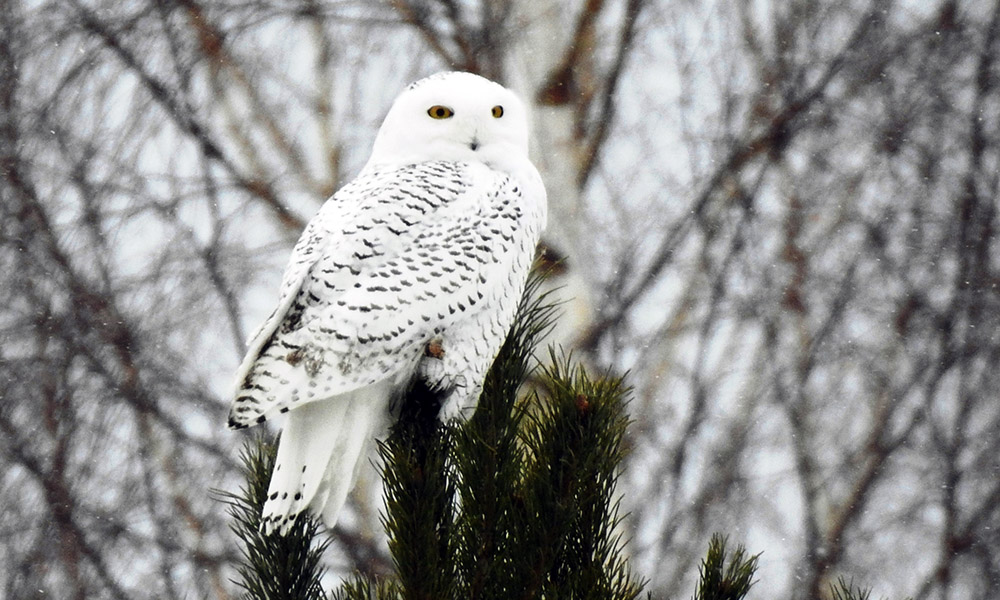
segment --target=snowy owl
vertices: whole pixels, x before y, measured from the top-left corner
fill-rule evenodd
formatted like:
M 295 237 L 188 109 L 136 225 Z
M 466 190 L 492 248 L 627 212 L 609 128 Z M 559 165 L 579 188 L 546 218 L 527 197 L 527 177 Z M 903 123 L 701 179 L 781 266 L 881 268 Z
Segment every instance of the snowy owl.
M 486 374 L 512 324 L 546 216 L 546 195 L 540 175 L 528 158 L 527 110 L 515 94 L 498 84 L 467 72 L 444 72 L 417 81 L 404 90 L 393 103 L 375 139 L 370 159 L 356 178 L 325 203 L 298 240 L 285 271 L 276 308 L 249 342 L 248 352 L 237 373 L 229 426 L 239 430 L 287 412 L 262 518 L 262 531 L 286 533 L 298 514 L 308 508 L 332 528 L 354 482 L 371 440 L 385 428 L 391 403 L 418 377 L 443 397 L 440 419 L 453 418 L 474 409 Z

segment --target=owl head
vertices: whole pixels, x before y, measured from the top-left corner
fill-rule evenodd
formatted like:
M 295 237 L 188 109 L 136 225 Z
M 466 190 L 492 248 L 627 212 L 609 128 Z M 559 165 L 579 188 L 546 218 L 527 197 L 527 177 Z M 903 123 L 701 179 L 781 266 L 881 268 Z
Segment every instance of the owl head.
M 527 159 L 528 147 L 527 115 L 523 104 L 515 94 L 501 85 L 474 74 L 463 72 L 442 72 L 417 81 L 406 88 L 394 101 L 376 137 L 369 165 L 400 165 L 436 160 L 482 162 L 501 169 L 512 161 Z

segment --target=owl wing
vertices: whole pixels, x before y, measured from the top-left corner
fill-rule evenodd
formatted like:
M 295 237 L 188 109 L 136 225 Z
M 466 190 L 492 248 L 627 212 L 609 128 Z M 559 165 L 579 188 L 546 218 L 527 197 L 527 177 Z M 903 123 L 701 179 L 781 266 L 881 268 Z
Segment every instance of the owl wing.
M 533 204 L 511 178 L 480 164 L 424 163 L 383 174 L 369 174 L 348 186 L 329 201 L 309 225 L 296 246 L 284 278 L 277 308 L 254 338 L 237 377 L 237 392 L 230 418 L 231 427 L 248 426 L 300 404 L 351 392 L 390 379 L 400 386 L 412 376 L 428 342 L 457 323 L 490 308 L 499 288 L 509 285 L 511 263 L 529 261 L 542 223 L 530 214 Z
M 322 254 L 323 249 L 329 240 L 330 232 L 325 229 L 323 224 L 333 219 L 323 213 L 335 212 L 331 204 L 327 201 L 320 211 L 307 225 L 294 247 L 288 264 L 282 278 L 277 305 L 247 342 L 247 351 L 235 377 L 237 388 L 246 377 L 255 360 L 259 355 L 287 314 L 292 304 L 301 291 L 303 283 L 313 266 Z

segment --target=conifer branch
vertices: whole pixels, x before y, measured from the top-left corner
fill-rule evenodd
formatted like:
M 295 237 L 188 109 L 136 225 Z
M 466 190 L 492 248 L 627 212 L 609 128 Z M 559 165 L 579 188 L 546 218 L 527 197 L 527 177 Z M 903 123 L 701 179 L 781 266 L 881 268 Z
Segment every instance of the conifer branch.
M 533 350 L 552 325 L 557 307 L 545 293 L 538 293 L 543 277 L 535 273 L 529 280 L 514 325 L 486 379 L 477 410 L 467 422 L 442 424 L 436 419 L 441 400 L 419 382 L 407 396 L 388 439 L 380 445 L 385 486 L 385 525 L 399 580 L 378 585 L 360 579 L 344 585 L 335 598 L 492 599 L 553 597 L 628 600 L 636 598 L 642 586 L 633 581 L 623 557 L 623 542 L 617 530 L 621 518 L 614 490 L 624 453 L 622 441 L 628 421 L 623 408 L 627 391 L 619 378 L 591 379 L 584 370 L 552 357 L 555 366 L 542 369 L 539 379 L 542 390 L 519 402 L 519 392 L 537 364 Z
M 320 565 L 321 557 L 330 541 L 316 539 L 320 523 L 309 513 L 301 514 L 288 533 L 284 536 L 277 534 L 265 535 L 260 528 L 260 519 L 275 459 L 277 444 L 267 444 L 261 435 L 248 438 L 240 454 L 241 470 L 247 484 L 236 493 L 216 492 L 227 505 L 232 520 L 230 527 L 241 541 L 242 561 L 236 566 L 240 577 L 235 582 L 245 591 L 244 600 L 321 600 L 325 598 L 321 583 L 324 571 Z
M 694 600 L 742 600 L 754 584 L 753 577 L 757 568 L 759 555 L 748 556 L 744 547 L 740 545 L 729 555 L 726 549 L 727 538 L 717 533 L 711 537 L 708 551 L 699 568 L 699 581 Z
M 379 453 L 382 460 L 385 504 L 383 523 L 389 538 L 389 549 L 395 565 L 402 597 L 408 600 L 438 600 L 453 597 L 455 585 L 455 567 L 452 555 L 455 485 L 448 458 L 451 445 L 451 429 L 436 418 L 442 401 L 440 395 L 418 380 L 403 400 L 399 416 L 385 441 L 379 443 Z
M 383 521 L 397 576 L 377 581 L 358 576 L 344 583 L 330 597 L 335 600 L 482 600 L 556 598 L 607 600 L 635 600 L 643 590 L 626 563 L 619 502 L 615 489 L 626 452 L 624 437 L 629 420 L 625 411 L 629 391 L 621 377 L 595 377 L 550 349 L 549 365 L 536 370 L 534 349 L 552 326 L 557 306 L 539 289 L 544 276 L 533 274 L 522 297 L 515 323 L 485 381 L 478 408 L 467 422 L 441 423 L 438 417 L 442 397 L 418 380 L 405 396 L 387 439 L 378 445 L 385 488 Z M 322 598 L 320 558 L 329 541 L 315 541 L 320 524 L 309 512 L 301 515 L 288 535 L 262 535 L 259 524 L 277 448 L 259 436 L 248 439 L 241 456 L 246 485 L 235 494 L 221 493 L 234 523 L 230 526 L 243 543 L 243 559 L 238 567 L 245 600 L 317 600 Z M 726 538 L 716 533 L 701 564 L 694 600 L 743 600 L 753 585 L 759 555 L 749 556 L 742 545 L 727 553 Z M 831 600 L 870 600 L 870 592 L 841 579 L 831 590 Z M 532 375 L 537 388 L 521 397 L 522 386 Z
M 870 600 L 871 590 L 859 587 L 855 588 L 852 582 L 840 576 L 836 584 L 830 584 L 830 594 L 831 600 Z
M 871 589 L 859 587 L 854 587 L 853 581 L 845 579 L 844 577 L 839 577 L 836 584 L 830 584 L 830 600 L 870 600 L 871 596 Z
M 624 543 L 617 529 L 621 519 L 615 489 L 621 463 L 625 456 L 623 441 L 628 421 L 624 408 L 628 391 L 620 378 L 608 377 L 592 379 L 582 367 L 572 367 L 569 357 L 560 359 L 551 351 L 552 366 L 544 368 L 541 379 L 544 394 L 540 396 L 523 429 L 523 441 L 529 456 L 520 496 L 523 522 L 517 530 L 523 532 L 523 552 L 531 558 L 531 569 L 521 590 L 522 597 L 633 599 L 641 592 L 641 585 L 634 580 L 623 557 Z
M 548 294 L 538 292 L 546 274 L 537 268 L 529 278 L 517 312 L 517 318 L 486 379 L 477 410 L 467 423 L 455 430 L 454 458 L 462 509 L 458 519 L 458 542 L 456 559 L 463 586 L 461 598 L 511 598 L 520 587 L 517 550 L 515 543 L 514 492 L 520 484 L 524 463 L 524 454 L 519 441 L 519 433 L 525 406 L 517 402 L 519 391 L 533 371 L 536 362 L 533 352 L 538 343 L 551 329 L 558 307 Z
M 361 577 L 357 577 L 349 581 L 344 582 L 340 588 L 332 593 L 329 600 L 401 600 L 403 596 L 398 584 L 392 580 L 381 580 L 377 582 Z

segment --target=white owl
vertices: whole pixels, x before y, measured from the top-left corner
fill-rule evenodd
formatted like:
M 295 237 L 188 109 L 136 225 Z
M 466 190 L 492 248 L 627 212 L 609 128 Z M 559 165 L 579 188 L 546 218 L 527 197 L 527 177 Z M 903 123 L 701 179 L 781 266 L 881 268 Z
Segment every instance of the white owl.
M 529 159 L 526 108 L 510 90 L 477 75 L 446 71 L 413 83 L 396 98 L 376 137 L 370 159 L 357 177 L 328 200 L 308 225 L 294 249 L 282 283 L 277 307 L 249 343 L 249 350 L 238 371 L 229 427 L 242 428 L 258 424 L 280 413 L 287 413 L 262 519 L 262 530 L 285 533 L 301 511 L 308 508 L 333 527 L 372 440 L 385 426 L 390 404 L 418 376 L 445 395 L 441 418 L 455 417 L 475 407 L 484 378 L 510 329 L 546 216 L 546 195 L 541 178 Z

